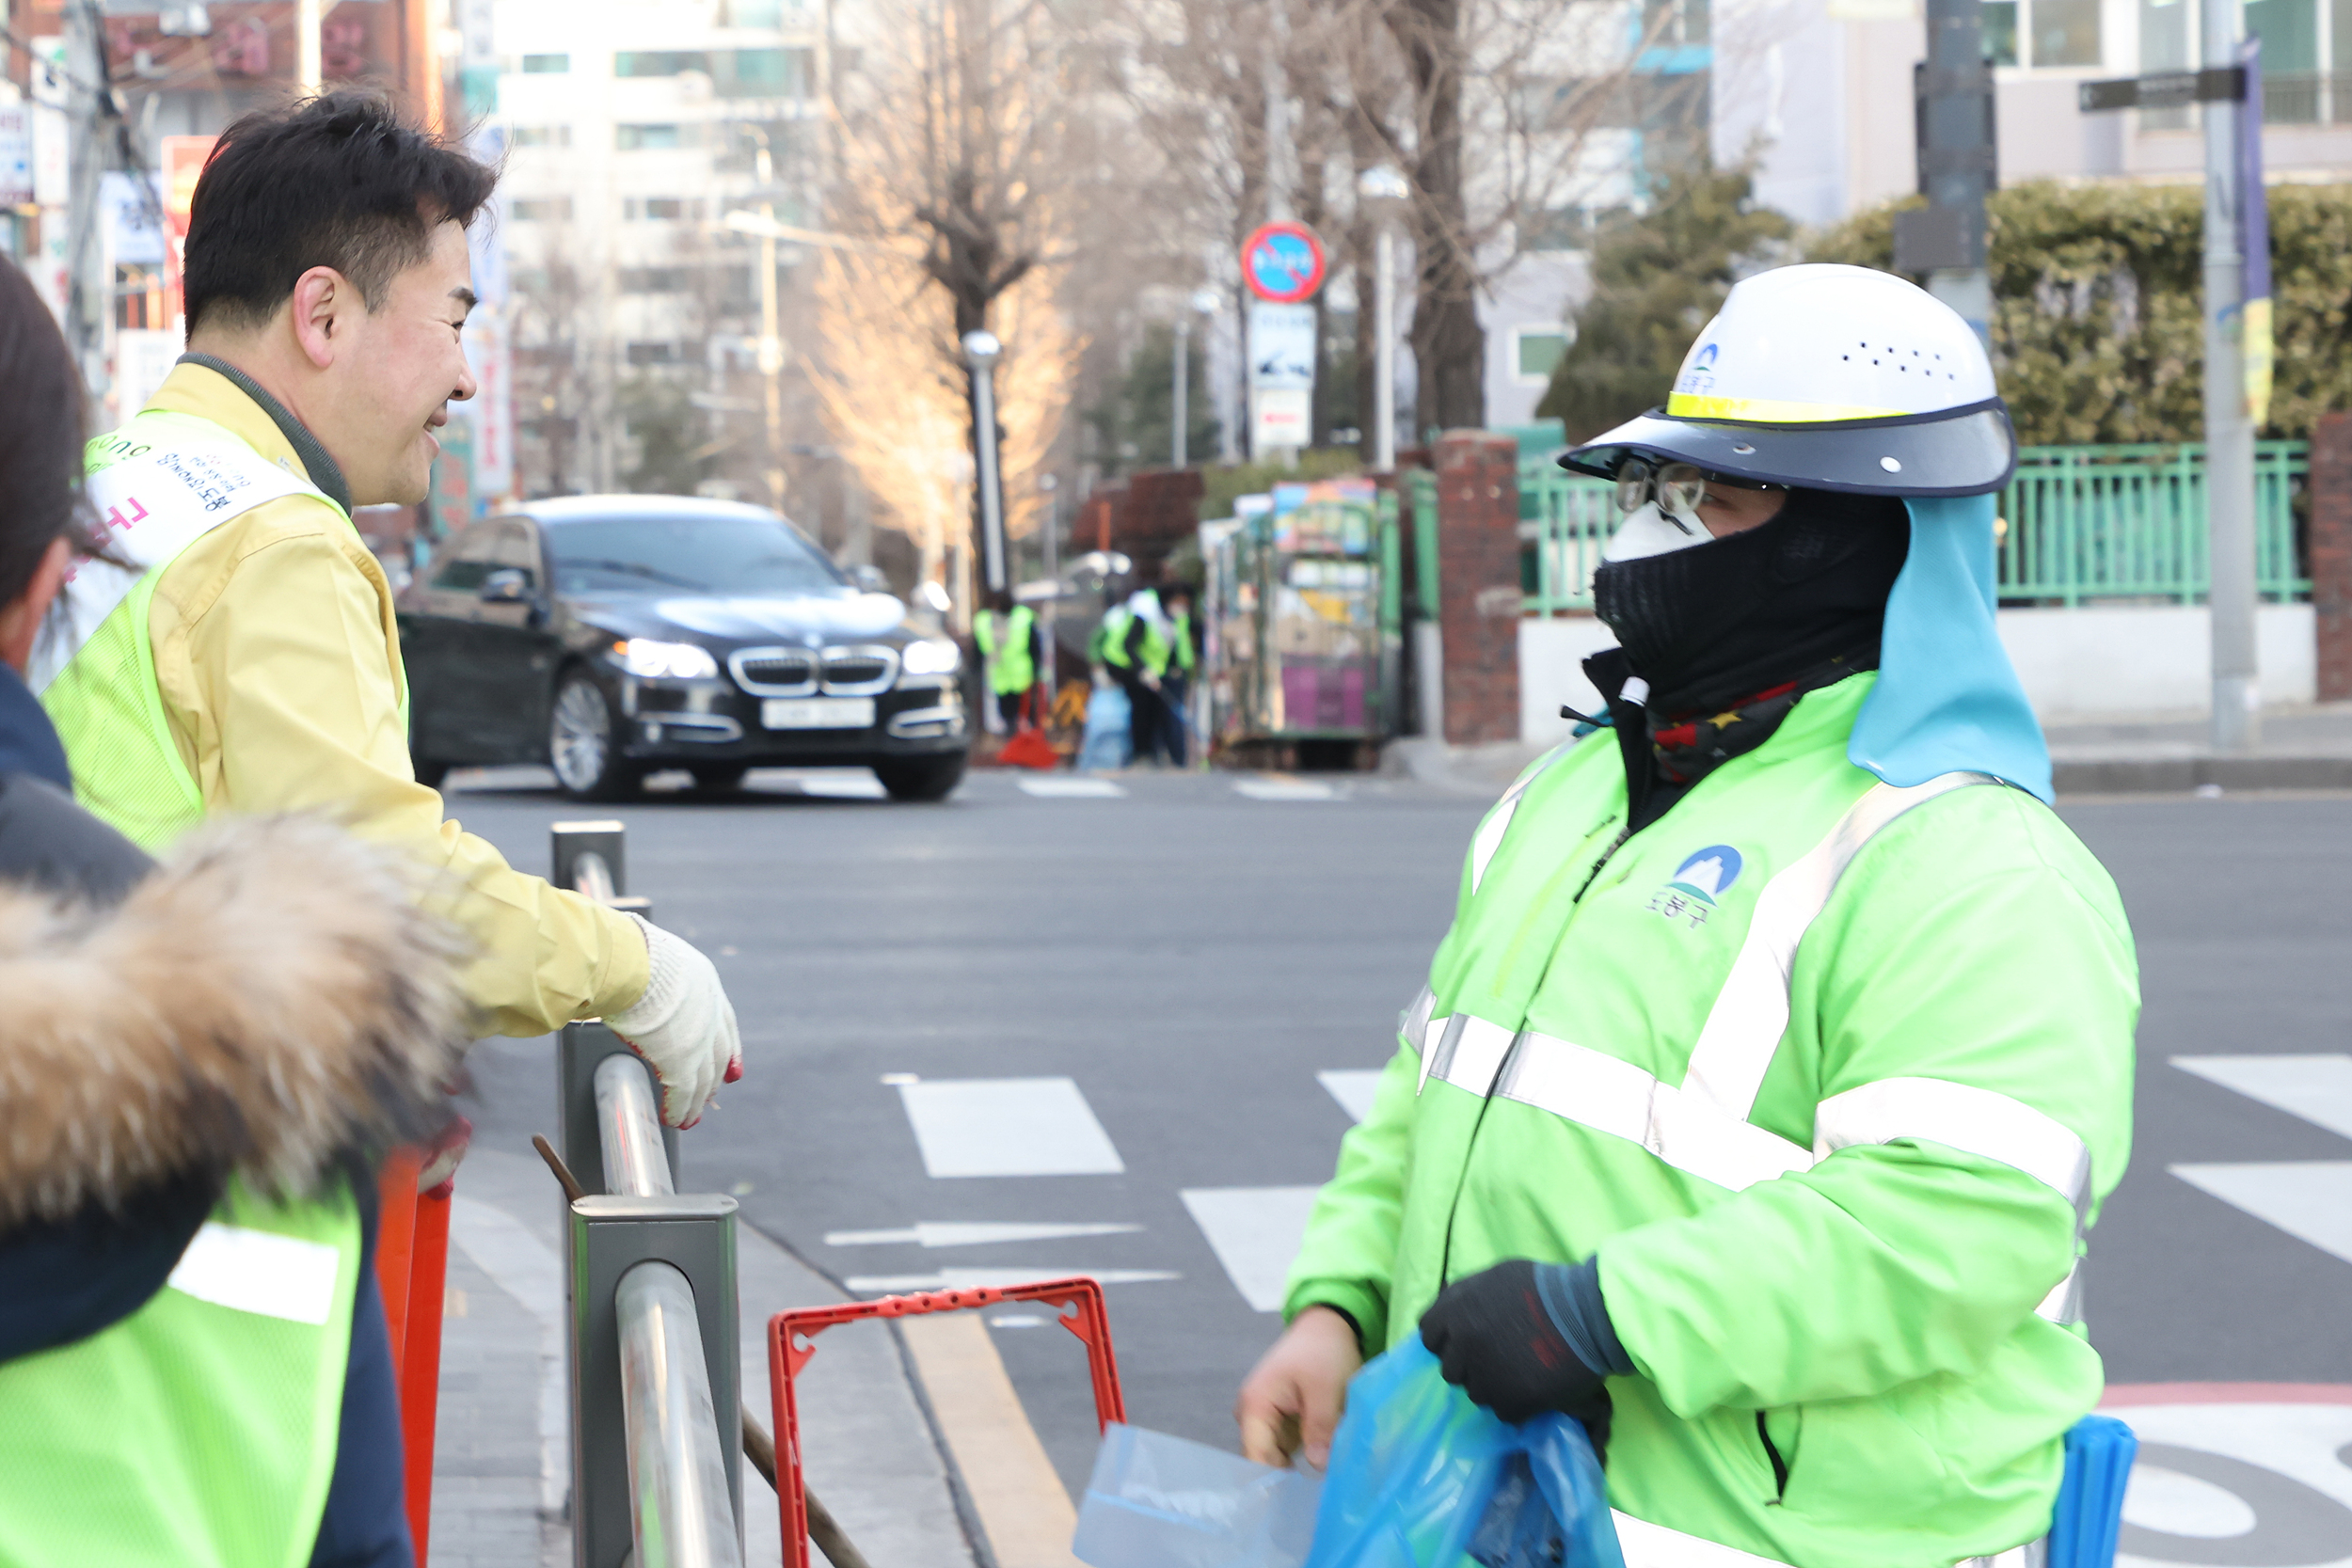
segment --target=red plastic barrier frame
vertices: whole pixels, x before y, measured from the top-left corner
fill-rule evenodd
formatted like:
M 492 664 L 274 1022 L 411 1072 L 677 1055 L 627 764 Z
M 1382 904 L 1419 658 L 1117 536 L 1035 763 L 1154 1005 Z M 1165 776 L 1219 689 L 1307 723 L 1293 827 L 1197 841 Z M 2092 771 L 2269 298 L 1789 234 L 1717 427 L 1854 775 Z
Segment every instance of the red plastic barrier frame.
M 375 1266 L 386 1319 L 402 1418 L 405 1503 L 419 1568 L 427 1560 L 449 1220 L 453 1183 L 447 1181 L 421 1196 L 416 1189 L 423 1156 L 416 1148 L 402 1148 L 388 1156 L 378 1175 L 379 1212 Z
M 1078 1277 L 1026 1285 L 953 1290 L 777 1313 L 768 1323 L 769 1357 L 778 1466 L 778 1493 L 785 1563 L 789 1568 L 810 1568 L 803 1463 L 794 1380 L 815 1353 L 815 1335 L 836 1324 L 876 1318 L 897 1318 L 984 1307 L 1009 1302 L 1040 1302 L 1057 1307 L 1057 1321 L 1086 1344 L 1099 1428 L 1126 1419 L 1102 1289 L 1093 1278 Z

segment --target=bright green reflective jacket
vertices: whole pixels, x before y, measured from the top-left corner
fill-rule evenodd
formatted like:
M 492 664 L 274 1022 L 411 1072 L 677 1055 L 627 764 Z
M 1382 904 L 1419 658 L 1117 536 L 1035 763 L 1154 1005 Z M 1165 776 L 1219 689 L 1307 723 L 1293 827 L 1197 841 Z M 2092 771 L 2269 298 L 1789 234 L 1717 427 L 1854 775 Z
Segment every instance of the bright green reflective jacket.
M 1375 1349 L 1402 1339 L 1443 1286 L 1509 1258 L 1574 1262 L 1597 1253 L 1603 1294 L 1638 1375 L 1615 1379 L 1608 1474 L 1629 1568 L 1934 1568 L 2018 1547 L 2046 1531 L 2062 1465 L 2061 1434 L 2097 1402 L 2104 1377 L 2075 1312 L 2084 1234 L 2126 1165 L 2137 988 L 2132 939 L 2111 879 L 2046 805 L 1972 773 L 1895 790 L 1848 762 L 1846 741 L 1872 674 L 1806 696 L 1766 746 L 1721 766 L 1661 820 L 1627 840 L 1623 763 L 1609 736 L 1556 752 L 1525 774 L 1475 834 L 1456 911 L 1366 1120 L 1347 1136 L 1290 1279 L 1287 1314 L 1325 1303 L 1353 1315 Z

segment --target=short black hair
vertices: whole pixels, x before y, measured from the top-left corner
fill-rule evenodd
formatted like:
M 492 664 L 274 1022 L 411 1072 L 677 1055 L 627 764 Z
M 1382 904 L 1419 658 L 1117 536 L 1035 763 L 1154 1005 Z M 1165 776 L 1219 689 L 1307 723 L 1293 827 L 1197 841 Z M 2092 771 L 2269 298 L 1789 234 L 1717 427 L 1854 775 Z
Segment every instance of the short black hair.
M 258 325 L 272 315 L 310 268 L 327 265 L 350 279 L 371 309 L 379 309 L 392 277 L 428 256 L 435 227 L 449 220 L 469 227 L 495 189 L 497 174 L 456 144 L 406 123 L 389 99 L 373 91 L 340 89 L 281 107 L 247 113 L 223 132 L 194 192 L 185 250 L 184 308 L 189 333 L 215 315 L 240 325 Z

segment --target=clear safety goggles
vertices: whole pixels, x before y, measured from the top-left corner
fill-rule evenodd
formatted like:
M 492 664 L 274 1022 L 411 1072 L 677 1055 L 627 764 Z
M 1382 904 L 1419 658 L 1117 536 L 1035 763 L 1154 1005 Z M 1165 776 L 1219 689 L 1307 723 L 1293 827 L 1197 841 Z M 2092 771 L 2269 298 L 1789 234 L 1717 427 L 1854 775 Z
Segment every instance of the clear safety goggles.
M 1731 493 L 1755 495 L 1783 490 L 1786 486 L 1739 479 L 1678 462 L 1655 464 L 1638 457 L 1629 457 L 1615 470 L 1616 502 L 1621 514 L 1631 515 L 1655 499 L 1661 513 L 1688 529 L 1686 520 L 1696 521 L 1699 507 L 1712 500 L 1725 500 Z

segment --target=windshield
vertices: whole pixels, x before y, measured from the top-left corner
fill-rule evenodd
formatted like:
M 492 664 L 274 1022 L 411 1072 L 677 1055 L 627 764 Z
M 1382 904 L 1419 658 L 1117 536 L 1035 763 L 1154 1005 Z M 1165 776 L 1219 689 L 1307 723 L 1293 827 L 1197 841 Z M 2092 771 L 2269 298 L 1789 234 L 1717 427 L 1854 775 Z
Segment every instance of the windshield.
M 832 593 L 847 582 L 837 568 L 787 525 L 778 520 L 739 516 L 619 518 L 563 522 L 547 527 L 546 535 L 555 588 L 558 593 L 676 592 L 743 596 Z

